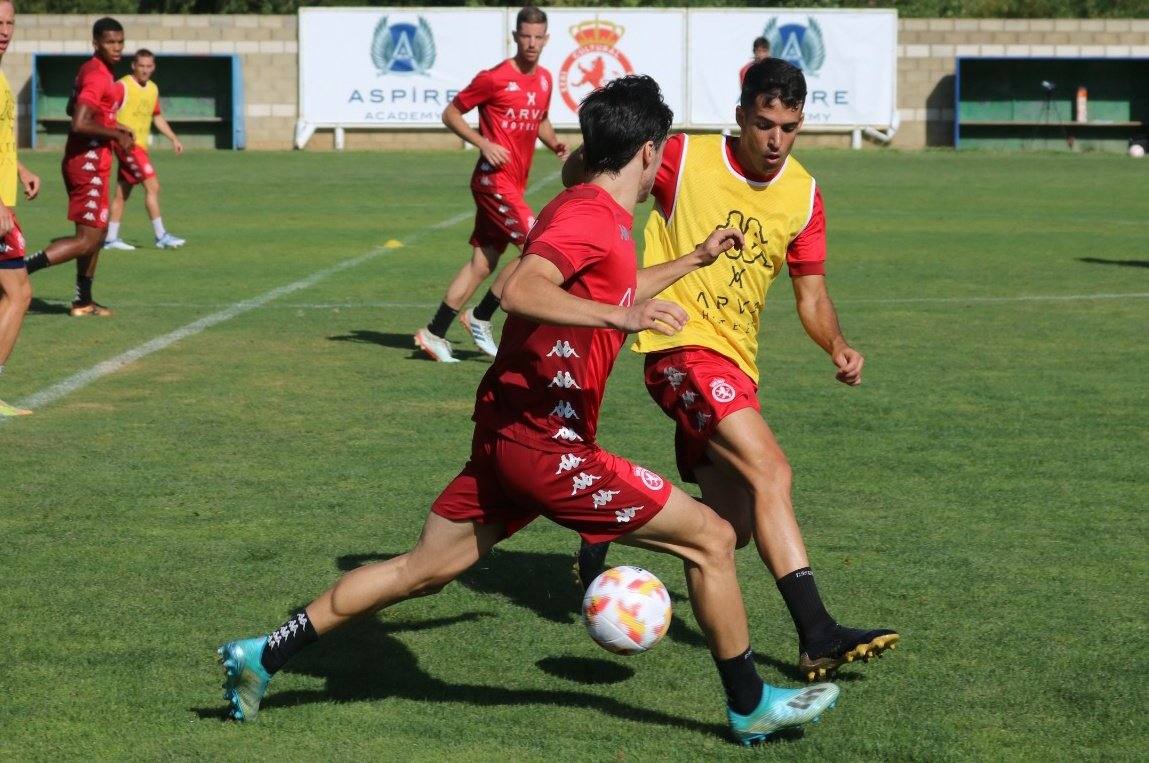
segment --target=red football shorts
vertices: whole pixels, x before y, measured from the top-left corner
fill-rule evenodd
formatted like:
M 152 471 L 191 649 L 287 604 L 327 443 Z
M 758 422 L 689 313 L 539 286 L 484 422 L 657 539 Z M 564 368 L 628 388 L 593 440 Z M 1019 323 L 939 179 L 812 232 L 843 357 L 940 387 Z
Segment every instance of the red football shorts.
M 25 255 L 25 240 L 14 211 L 10 209 L 13 220 L 13 228 L 5 235 L 0 243 L 0 262 L 9 262 L 18 260 L 22 262 Z
M 693 346 L 647 355 L 645 366 L 645 383 L 652 398 L 676 423 L 676 454 L 679 471 L 683 480 L 695 483 L 694 466 L 709 463 L 705 448 L 720 421 L 738 410 L 749 408 L 760 411 L 756 385 L 734 361 L 712 350 Z
M 72 156 L 65 155 L 61 165 L 64 182 L 68 197 L 68 219 L 73 222 L 93 228 L 106 229 L 108 220 L 108 189 L 112 159 L 111 151 L 102 147 L 94 147 L 86 152 Z
M 482 524 L 504 523 L 507 537 L 542 515 L 578 533 L 589 542 L 611 541 L 638 528 L 655 516 L 668 502 L 672 487 L 661 476 L 601 448 L 576 444 L 559 452 L 544 452 L 533 446 L 509 440 L 485 429 L 476 428 L 471 457 L 460 474 L 444 489 L 431 508 L 434 513 L 452 521 L 472 521 Z
M 474 228 L 470 240 L 471 246 L 490 247 L 500 254 L 511 244 L 521 247 L 535 220 L 533 212 L 522 197 L 521 192 L 509 193 L 496 193 L 471 189 L 476 205 L 476 214 Z
M 113 144 L 119 167 L 118 176 L 120 181 L 130 185 L 136 185 L 156 176 L 154 169 L 147 150 L 139 145 L 133 145 L 131 151 L 125 151 L 117 144 Z

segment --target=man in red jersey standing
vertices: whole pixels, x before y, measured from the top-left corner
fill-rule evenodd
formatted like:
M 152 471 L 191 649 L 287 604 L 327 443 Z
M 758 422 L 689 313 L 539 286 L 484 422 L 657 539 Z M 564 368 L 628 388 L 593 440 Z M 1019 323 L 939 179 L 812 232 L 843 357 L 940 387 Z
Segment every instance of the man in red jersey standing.
M 94 56 L 80 67 L 68 105 L 68 113 L 72 120 L 61 170 L 68 195 L 68 219 L 75 224 L 75 235 L 54 240 L 48 247 L 24 258 L 29 273 L 71 260 L 76 260 L 76 291 L 70 312 L 72 316 L 109 316 L 113 311 L 93 301 L 92 284 L 98 261 L 98 257 L 107 229 L 109 210 L 109 187 L 112 158 L 111 143 L 116 142 L 125 150 L 130 150 L 134 142 L 131 130 L 117 123 L 116 117 L 123 91 L 113 76 L 113 66 L 121 59 L 124 43 L 123 27 L 114 19 L 105 16 L 93 24 Z
M 631 75 L 614 81 L 587 97 L 579 111 L 589 182 L 563 192 L 545 207 L 503 292 L 508 315 L 501 350 L 479 386 L 473 418 L 476 424 L 470 461 L 434 502 L 416 546 L 408 553 L 352 571 L 267 636 L 231 641 L 217 650 L 226 670 L 225 692 L 231 717 L 245 721 L 255 717 L 272 675 L 304 647 L 348 621 L 407 599 L 438 592 L 496 545 L 541 514 L 591 540 L 611 540 L 677 556 L 684 562 L 691 602 L 724 686 L 731 732 L 738 741 L 748 745 L 781 728 L 806 724 L 834 704 L 839 690 L 830 683 L 794 690 L 766 685 L 756 671 L 734 560 L 734 531 L 728 523 L 658 475 L 596 445 L 596 428 L 606 381 L 628 333 L 647 329 L 670 335 L 682 329 L 687 313 L 679 306 L 651 297 L 684 275 L 714 262 L 722 253 L 744 245 L 740 230 L 725 227 L 709 232 L 704 242 L 674 261 L 638 271 L 631 229 L 634 207 L 650 193 L 672 118 L 655 81 Z
M 514 38 L 517 48 L 515 56 L 488 70 L 481 71 L 465 89 L 459 93 L 443 113 L 443 123 L 466 142 L 478 148 L 481 154 L 472 176 L 471 187 L 476 206 L 476 219 L 471 237 L 472 257 L 455 275 L 430 323 L 415 334 L 415 344 L 433 359 L 442 362 L 457 362 L 445 333 L 476 289 L 490 276 L 509 243 L 521 247 L 534 221 L 534 213 L 523 197 L 538 138 L 563 161 L 568 148 L 559 142 L 548 116 L 552 87 L 551 73 L 537 63 L 548 38 L 546 13 L 530 5 L 518 12 Z M 477 346 L 492 357 L 498 349 L 489 323 L 499 305 L 499 296 L 510 269 L 504 269 L 477 306 L 462 313 L 461 319 Z M 479 107 L 480 131 L 471 128 L 462 116 L 475 107 Z

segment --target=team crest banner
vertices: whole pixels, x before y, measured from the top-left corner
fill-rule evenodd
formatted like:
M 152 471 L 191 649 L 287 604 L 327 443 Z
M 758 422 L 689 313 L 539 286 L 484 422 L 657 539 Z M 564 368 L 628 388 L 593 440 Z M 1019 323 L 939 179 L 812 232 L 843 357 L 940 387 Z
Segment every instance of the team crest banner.
M 508 36 L 507 15 L 502 9 L 480 10 L 381 9 L 303 8 L 299 11 L 299 52 L 300 120 L 318 126 L 440 127 L 442 111 L 458 91 L 465 87 L 479 70 L 497 65 L 505 56 L 505 42 Z M 471 123 L 478 124 L 475 112 L 470 113 Z
M 740 91 L 739 71 L 751 60 L 753 39 L 761 36 L 769 40 L 772 56 L 787 60 L 802 69 L 807 80 L 808 94 L 805 109 L 806 126 L 842 127 L 863 126 L 889 127 L 896 109 L 896 53 L 897 13 L 891 10 L 857 11 L 785 9 L 692 10 L 689 14 L 690 63 L 689 67 L 690 125 L 700 127 L 728 126 L 734 123 L 734 110 Z
M 542 65 L 552 72 L 556 91 L 552 97 L 550 118 L 555 127 L 577 127 L 577 105 L 586 95 L 607 82 L 628 74 L 649 74 L 659 83 L 666 101 L 674 112 L 676 125 L 684 125 L 687 119 L 684 69 L 686 64 L 685 33 L 685 12 L 681 10 L 640 9 L 618 10 L 592 9 L 547 9 L 550 40 L 542 54 Z M 509 29 L 514 23 L 514 12 L 508 15 Z M 508 47 L 507 56 L 514 54 L 513 42 Z

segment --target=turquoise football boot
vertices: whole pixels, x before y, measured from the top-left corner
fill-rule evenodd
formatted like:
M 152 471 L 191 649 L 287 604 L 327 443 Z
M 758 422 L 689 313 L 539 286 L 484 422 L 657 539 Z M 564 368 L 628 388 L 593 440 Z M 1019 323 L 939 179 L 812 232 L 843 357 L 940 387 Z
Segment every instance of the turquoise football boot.
M 241 640 L 231 641 L 217 649 L 218 658 L 225 670 L 226 676 L 224 697 L 229 703 L 228 716 L 238 721 L 253 721 L 258 713 L 260 703 L 272 678 L 261 665 L 261 655 L 268 641 L 266 635 Z
M 823 683 L 800 689 L 787 689 L 765 685 L 762 697 L 757 707 L 749 714 L 744 716 L 727 709 L 730 726 L 734 737 L 745 746 L 764 741 L 769 735 L 781 729 L 799 726 L 812 722 L 818 722 L 823 712 L 834 707 L 839 693 L 839 688 L 835 684 Z

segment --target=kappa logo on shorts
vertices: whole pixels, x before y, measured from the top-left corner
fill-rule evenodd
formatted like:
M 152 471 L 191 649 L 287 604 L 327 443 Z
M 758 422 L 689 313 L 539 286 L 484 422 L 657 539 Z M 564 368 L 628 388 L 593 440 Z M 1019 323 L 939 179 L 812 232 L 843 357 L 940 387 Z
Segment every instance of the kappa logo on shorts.
M 94 139 L 89 142 L 89 146 L 94 147 L 99 147 L 100 145 L 100 141 Z
M 574 350 L 569 341 L 565 340 L 557 340 L 552 349 L 547 353 L 547 357 L 557 356 L 566 359 L 572 357 L 579 358 L 578 353 Z
M 677 390 L 686 377 L 686 373 L 674 367 L 668 367 L 663 370 L 663 373 L 673 390 Z
M 712 398 L 719 403 L 728 403 L 734 400 L 737 394 L 734 388 L 723 378 L 719 377 L 710 381 L 710 390 Z
M 90 184 L 94 186 L 102 186 L 103 182 L 100 177 L 96 176 L 96 177 L 91 178 Z
M 89 200 L 84 206 L 88 209 L 93 210 L 98 209 L 99 205 L 95 201 Z
M 557 415 L 565 419 L 578 419 L 580 418 L 571 404 L 567 401 L 560 401 L 551 412 L 551 415 Z
M 580 472 L 579 474 L 572 477 L 572 496 L 576 495 L 579 491 L 584 490 L 592 486 L 594 482 L 600 480 L 601 476 L 588 474 L 584 472 Z
M 639 477 L 645 486 L 652 491 L 660 491 L 664 486 L 664 480 L 657 474 L 641 466 L 635 466 L 634 471 L 634 476 Z
M 92 172 L 96 171 L 97 167 L 91 162 L 87 162 L 82 166 L 82 170 Z
M 577 456 L 572 453 L 568 453 L 561 456 L 558 469 L 555 474 L 560 475 L 566 471 L 570 471 L 584 463 L 585 459 Z
M 690 390 L 688 390 L 681 393 L 679 397 L 683 407 L 689 408 L 689 407 L 693 406 L 697 399 L 697 392 Z
M 569 371 L 558 371 L 554 377 L 548 385 L 548 387 L 561 387 L 567 389 L 582 389 L 574 379 Z
M 637 506 L 635 507 L 629 507 L 621 509 L 615 511 L 615 515 L 617 523 L 627 523 L 631 521 L 638 512 L 644 508 L 644 506 Z
M 498 213 L 500 214 L 504 214 L 508 212 L 509 211 L 509 207 L 505 205 L 499 205 L 497 209 Z
M 621 493 L 621 491 L 603 489 L 596 492 L 592 495 L 593 507 L 596 509 L 600 508 L 611 502 L 615 496 Z
M 101 193 L 95 189 L 90 189 L 86 196 L 97 198 L 101 196 Z
M 582 442 L 583 438 L 572 430 L 566 427 L 561 427 L 551 438 L 571 442 Z
M 700 411 L 696 411 L 694 415 L 696 429 L 701 432 L 705 430 L 712 416 L 711 414 Z
M 88 159 L 98 159 L 99 157 L 95 151 L 89 150 L 84 156 Z
M 480 180 L 480 184 L 484 186 L 487 186 L 491 185 L 491 181 L 489 177 L 485 176 L 483 176 Z
M 96 218 L 95 215 L 90 212 L 83 214 L 83 219 L 89 221 L 95 221 Z

